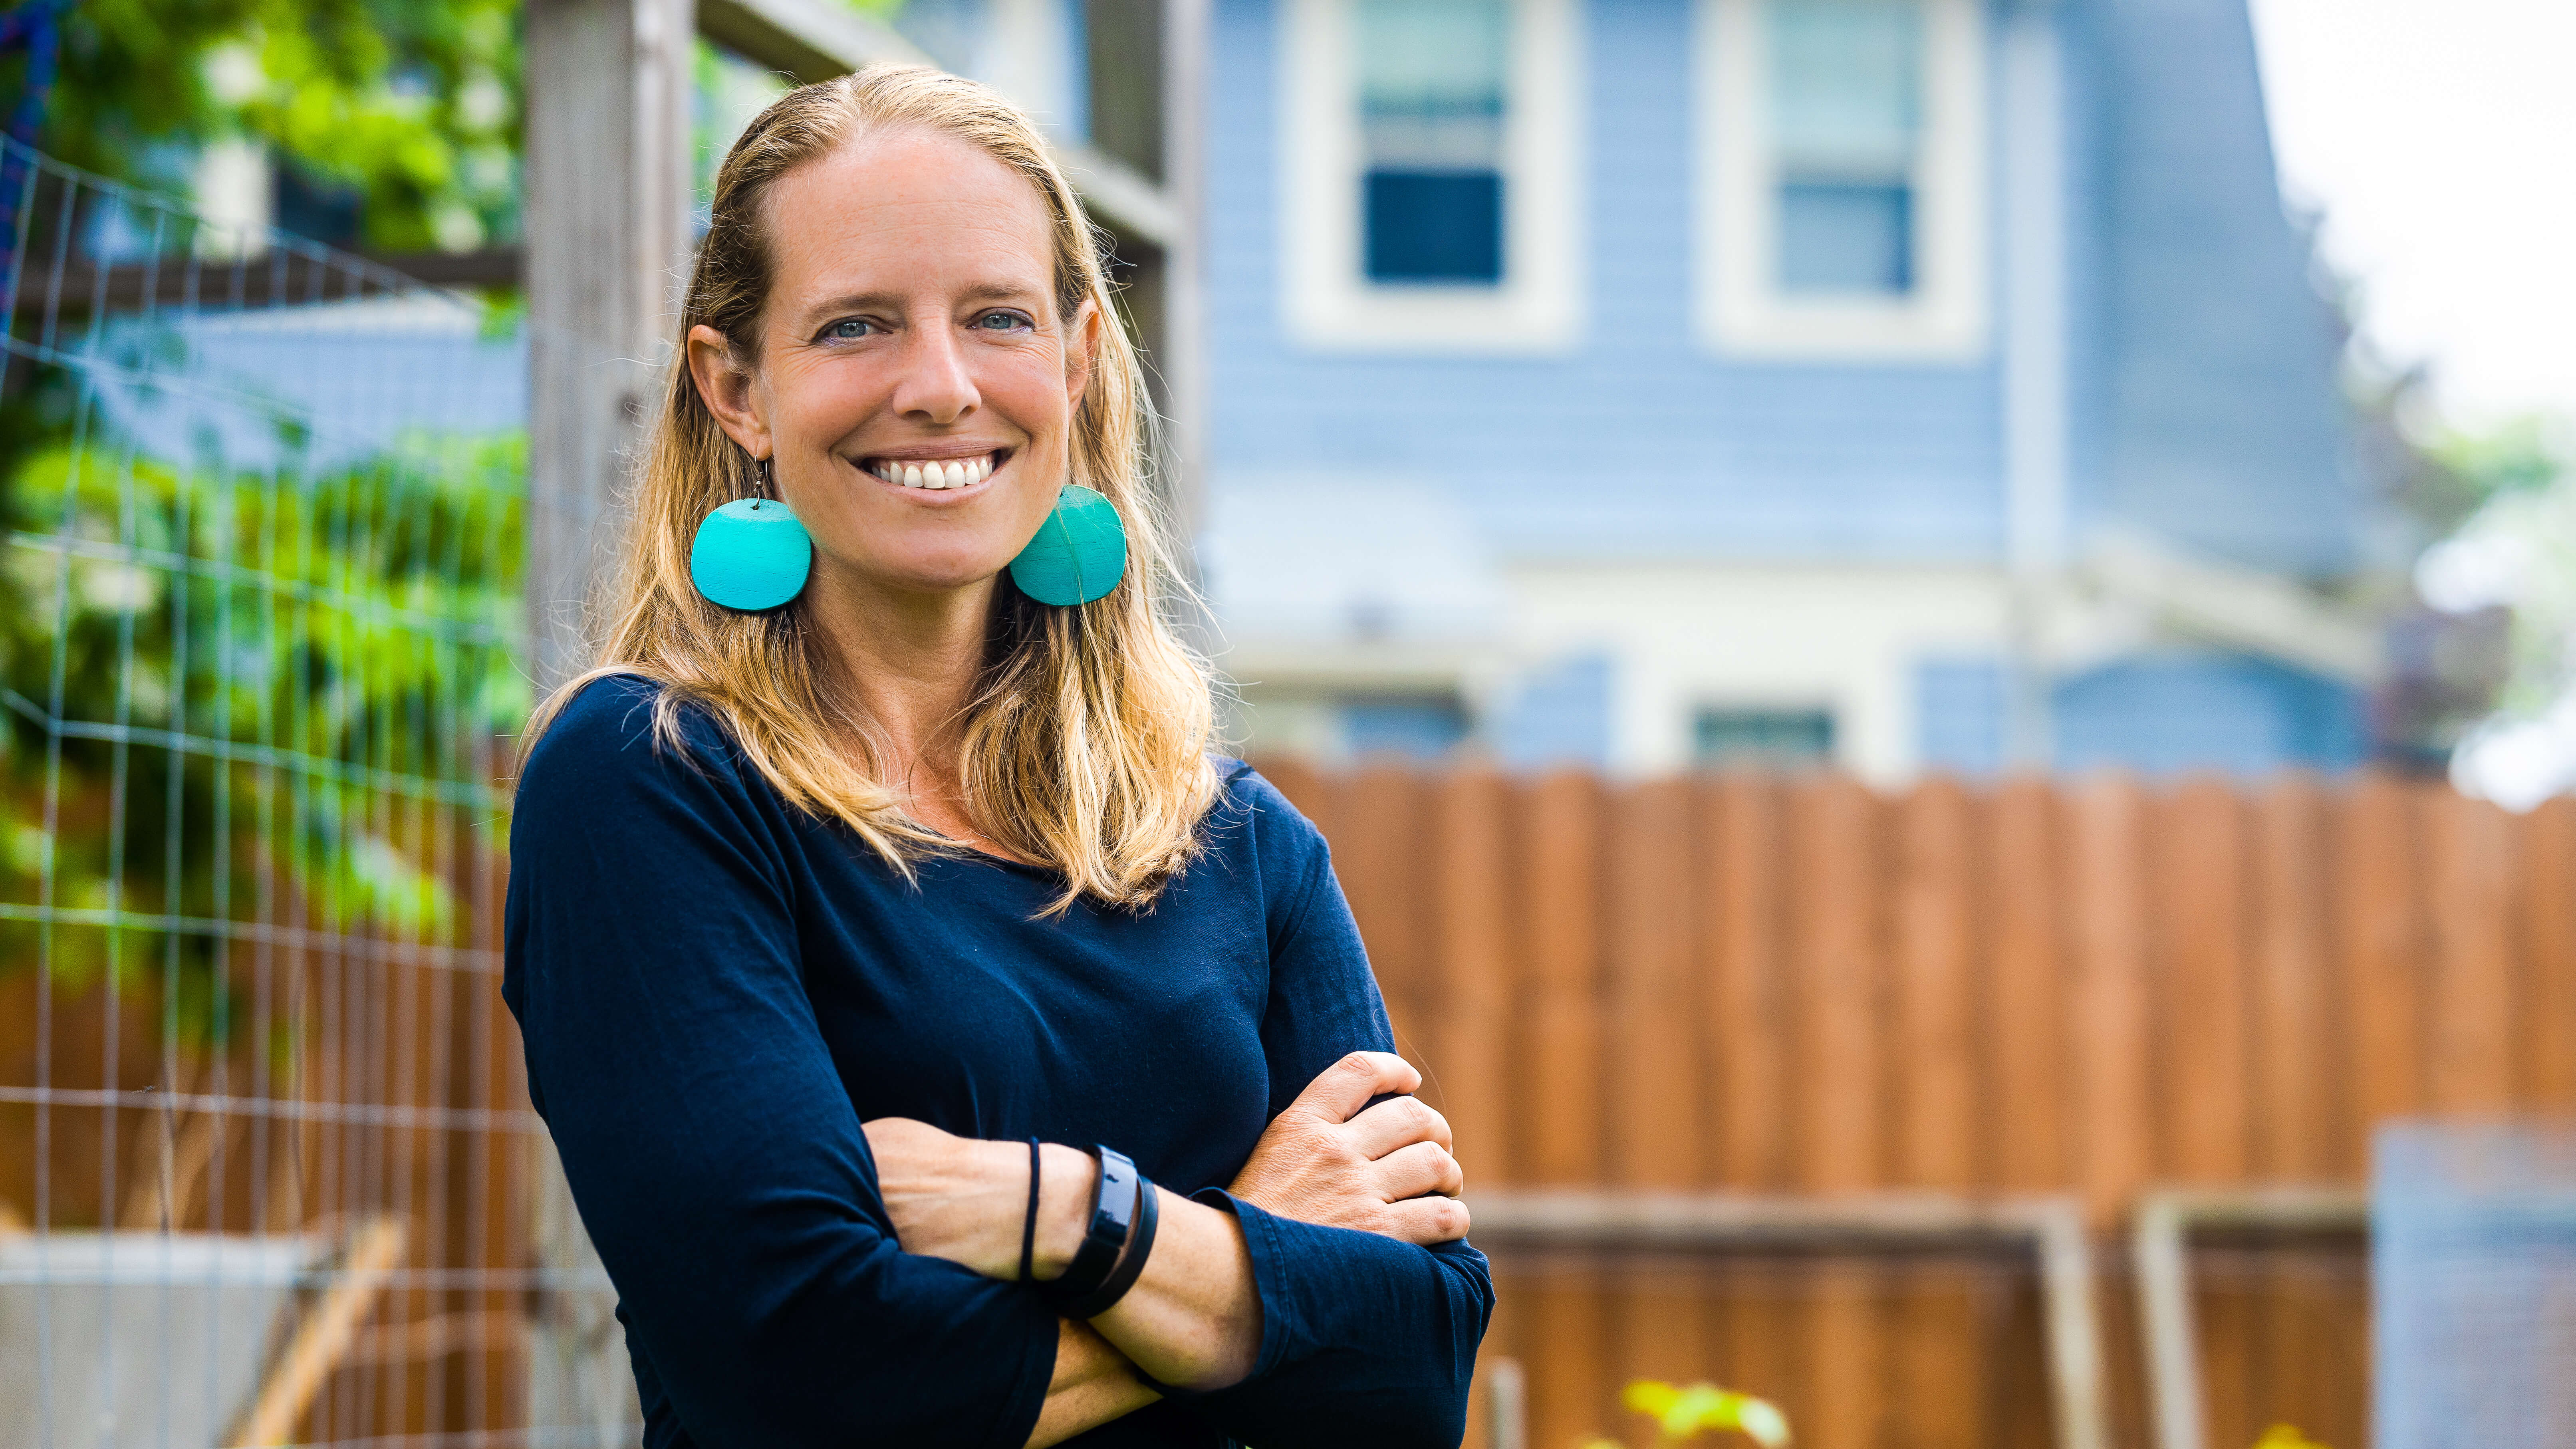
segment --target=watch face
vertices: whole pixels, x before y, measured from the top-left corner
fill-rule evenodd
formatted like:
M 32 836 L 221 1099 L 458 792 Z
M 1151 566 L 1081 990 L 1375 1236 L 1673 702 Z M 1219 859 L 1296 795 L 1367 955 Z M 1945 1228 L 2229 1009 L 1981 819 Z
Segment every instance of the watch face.
M 1092 1231 L 1111 1230 L 1123 1238 L 1132 1219 L 1136 1195 L 1136 1173 L 1132 1160 L 1104 1147 L 1101 1151 L 1101 1190 Z

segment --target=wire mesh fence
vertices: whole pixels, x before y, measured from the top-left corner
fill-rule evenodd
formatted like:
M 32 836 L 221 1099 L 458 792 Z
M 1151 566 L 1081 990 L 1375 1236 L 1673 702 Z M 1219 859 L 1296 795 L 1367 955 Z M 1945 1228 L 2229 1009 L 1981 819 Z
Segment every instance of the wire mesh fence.
M 2445 1124 L 2417 1122 L 2388 1125 L 2376 1136 L 2373 1199 L 2373 1273 L 2376 1296 L 2374 1442 L 2389 1449 L 2566 1449 L 2576 1441 L 2576 1207 L 2576 1125 L 2526 1123 Z
M 564 1316 L 604 1320 L 604 1282 L 583 1269 L 539 1270 L 549 1207 L 542 1126 L 527 1109 L 515 1035 L 496 995 L 510 738 L 525 715 L 526 340 L 511 312 L 285 236 L 237 233 L 12 145 L 0 167 L 7 334 L 0 366 L 0 441 L 8 544 L 0 631 L 0 1446 L 597 1443 L 624 1406 L 590 1406 L 545 1378 Z

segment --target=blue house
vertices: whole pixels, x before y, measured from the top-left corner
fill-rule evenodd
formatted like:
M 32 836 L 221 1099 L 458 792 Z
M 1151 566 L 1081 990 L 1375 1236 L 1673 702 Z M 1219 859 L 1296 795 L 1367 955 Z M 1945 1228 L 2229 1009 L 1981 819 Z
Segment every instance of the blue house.
M 1515 766 L 1577 761 L 1635 773 L 1756 759 L 1831 761 L 1879 780 L 2021 762 L 2241 771 L 2355 765 L 2367 752 L 2364 695 L 2380 665 L 2373 621 L 2341 601 L 2374 561 L 2335 373 L 2341 334 L 2277 192 L 2245 0 L 1214 0 L 1205 119 L 1206 570 L 1251 748 L 1333 755 L 1480 748 Z
M 2043 763 L 2167 770 L 2351 766 L 2369 752 L 2363 700 L 2381 668 L 2377 623 L 2353 604 L 2388 548 L 2347 462 L 2351 429 L 2335 380 L 2340 331 L 2277 193 L 2245 0 L 1205 0 L 1204 29 L 1151 0 L 907 0 L 884 26 L 844 8 L 701 0 L 700 25 L 739 54 L 700 63 L 703 159 L 799 69 L 923 57 L 996 83 L 1038 113 L 1133 268 L 1135 319 L 1184 388 L 1203 492 L 1199 552 L 1250 750 L 1336 756 L 1478 750 L 1518 767 L 1577 762 L 1632 773 L 1749 761 L 1833 762 L 1875 780 Z M 315 357 L 273 326 L 234 327 L 208 343 L 284 387 Z M 445 374 L 474 337 L 426 339 L 417 365 Z M 266 212 L 258 177 L 217 213 Z M 1168 279 L 1187 270 L 1192 306 L 1164 306 Z M 1198 319 L 1194 349 L 1160 331 Z

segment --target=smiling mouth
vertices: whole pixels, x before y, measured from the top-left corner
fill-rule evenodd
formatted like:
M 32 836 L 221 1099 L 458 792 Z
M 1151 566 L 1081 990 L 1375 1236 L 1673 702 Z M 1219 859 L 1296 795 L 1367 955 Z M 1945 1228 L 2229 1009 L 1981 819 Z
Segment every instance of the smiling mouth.
M 928 491 L 964 488 L 983 481 L 1007 460 L 1007 450 L 997 450 L 984 454 L 939 459 L 878 457 L 862 460 L 862 470 L 882 480 L 903 487 Z

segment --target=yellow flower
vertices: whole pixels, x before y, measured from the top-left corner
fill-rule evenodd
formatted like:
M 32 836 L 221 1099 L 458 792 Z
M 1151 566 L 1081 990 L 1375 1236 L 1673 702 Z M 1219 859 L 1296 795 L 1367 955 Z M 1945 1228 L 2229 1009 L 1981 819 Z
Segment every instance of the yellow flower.
M 1642 1380 L 1629 1383 L 1623 1394 L 1624 1406 L 1655 1419 L 1660 1437 L 1668 1443 L 1693 1439 L 1705 1430 L 1739 1431 L 1769 1449 L 1780 1449 L 1791 1441 L 1786 1417 L 1771 1403 L 1703 1381 L 1680 1388 L 1660 1381 Z

